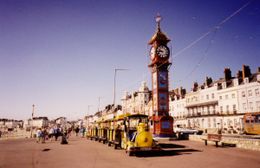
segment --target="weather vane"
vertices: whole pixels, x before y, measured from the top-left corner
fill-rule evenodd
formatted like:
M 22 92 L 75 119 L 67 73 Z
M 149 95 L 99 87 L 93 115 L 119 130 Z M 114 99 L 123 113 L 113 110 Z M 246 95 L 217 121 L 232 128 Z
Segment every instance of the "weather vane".
M 156 22 L 159 23 L 160 23 L 160 22 L 162 19 L 161 15 L 158 13 L 157 12 L 157 16 L 155 18 Z
M 157 12 L 157 17 L 156 15 L 155 20 L 157 24 L 158 31 L 160 31 L 160 23 L 162 19 L 161 15 L 158 13 Z

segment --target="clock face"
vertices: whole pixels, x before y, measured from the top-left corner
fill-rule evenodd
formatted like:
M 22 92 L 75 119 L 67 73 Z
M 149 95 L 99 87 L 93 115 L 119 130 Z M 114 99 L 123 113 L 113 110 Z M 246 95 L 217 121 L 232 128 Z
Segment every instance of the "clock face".
M 150 57 L 152 61 L 155 57 L 156 51 L 154 47 L 152 47 L 150 51 Z
M 161 45 L 159 46 L 158 47 L 156 50 L 157 55 L 162 58 L 164 58 L 168 57 L 170 52 L 169 53 L 169 48 L 167 46 Z

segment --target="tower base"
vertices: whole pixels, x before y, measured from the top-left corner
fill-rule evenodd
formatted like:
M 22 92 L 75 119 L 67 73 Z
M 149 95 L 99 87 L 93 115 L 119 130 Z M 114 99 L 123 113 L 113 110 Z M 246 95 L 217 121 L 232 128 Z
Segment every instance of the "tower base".
M 152 132 L 154 137 L 173 137 L 173 118 L 170 116 L 153 116 L 152 121 L 153 119 L 153 129 L 151 130 Z

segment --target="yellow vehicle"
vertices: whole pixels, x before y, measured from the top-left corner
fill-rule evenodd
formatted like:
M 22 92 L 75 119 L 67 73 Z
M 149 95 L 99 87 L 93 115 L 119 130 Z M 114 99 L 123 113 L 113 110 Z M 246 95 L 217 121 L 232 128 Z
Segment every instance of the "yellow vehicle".
M 152 133 L 149 131 L 148 120 L 149 122 L 148 117 L 147 115 L 135 114 L 136 115 L 131 115 L 124 118 L 123 129 L 121 133 L 121 138 L 119 138 L 121 141 L 120 145 L 126 152 L 129 156 L 131 156 L 141 151 L 156 151 L 160 150 L 160 148 L 155 142 L 153 139 Z
M 112 122 L 111 122 L 109 131 L 108 146 L 114 145 L 114 147 L 116 150 L 119 146 L 120 148 L 121 139 L 122 127 L 124 120 L 125 117 L 130 115 L 128 114 L 128 112 L 127 114 L 123 114 L 116 116 Z
M 243 121 L 244 129 L 246 134 L 259 135 L 260 135 L 260 112 L 255 112 L 257 113 L 246 113 L 244 116 Z
M 93 140 L 97 140 L 98 134 L 98 127 L 97 123 L 93 123 L 92 126 L 89 127 L 89 133 L 88 137 L 90 140 L 95 139 Z

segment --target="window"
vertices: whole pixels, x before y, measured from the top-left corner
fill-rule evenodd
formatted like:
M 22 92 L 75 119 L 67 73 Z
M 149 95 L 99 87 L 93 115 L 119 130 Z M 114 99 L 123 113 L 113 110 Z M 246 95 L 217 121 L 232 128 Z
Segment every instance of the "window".
M 222 96 L 219 96 L 220 101 L 222 98 Z
M 243 109 L 246 110 L 247 108 L 246 103 L 243 103 Z
M 248 90 L 248 96 L 252 96 L 252 90 Z
M 212 98 L 213 100 L 214 98 L 214 94 L 213 92 L 211 96 Z
M 206 95 L 206 99 L 208 100 L 209 99 L 209 95 Z
M 229 113 L 229 105 L 226 105 L 226 112 Z
M 233 112 L 236 113 L 236 105 L 234 103 L 233 108 Z
M 223 111 L 223 106 L 220 106 L 220 112 L 222 115 Z
M 256 107 L 257 111 L 260 111 L 260 101 L 256 101 Z
M 242 97 L 245 97 L 245 93 L 246 92 L 242 91 Z
M 228 99 L 228 95 L 225 95 L 225 99 Z
M 253 108 L 253 102 L 249 102 L 249 108 L 252 112 Z
M 259 89 L 255 89 L 255 95 L 258 96 L 260 95 Z
M 232 97 L 233 98 L 235 98 L 235 94 L 233 92 Z
M 216 118 L 213 118 L 213 122 L 214 128 L 217 128 Z

